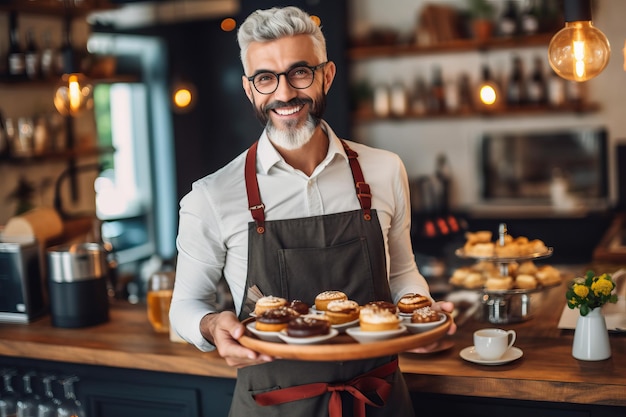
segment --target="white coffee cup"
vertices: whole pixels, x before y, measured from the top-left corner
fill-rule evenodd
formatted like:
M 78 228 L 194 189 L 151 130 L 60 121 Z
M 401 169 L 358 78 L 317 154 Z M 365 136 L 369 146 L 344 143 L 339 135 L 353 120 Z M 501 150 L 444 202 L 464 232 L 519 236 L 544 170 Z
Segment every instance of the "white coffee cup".
M 494 328 L 486 328 L 475 331 L 473 337 L 475 350 L 482 359 L 487 360 L 495 360 L 501 358 L 508 349 L 512 347 L 516 339 L 516 332 L 513 330 L 506 330 Z

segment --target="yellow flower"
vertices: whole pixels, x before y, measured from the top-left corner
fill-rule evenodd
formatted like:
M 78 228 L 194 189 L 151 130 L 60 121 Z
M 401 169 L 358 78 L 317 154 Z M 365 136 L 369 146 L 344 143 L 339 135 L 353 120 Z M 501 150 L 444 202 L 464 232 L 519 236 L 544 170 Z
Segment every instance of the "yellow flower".
M 581 298 L 586 298 L 589 292 L 589 288 L 582 284 L 575 284 L 573 288 L 574 293 Z
M 613 285 L 611 281 L 606 279 L 602 279 L 602 276 L 599 280 L 592 283 L 591 288 L 594 293 L 596 296 L 603 295 L 609 295 L 613 289 Z

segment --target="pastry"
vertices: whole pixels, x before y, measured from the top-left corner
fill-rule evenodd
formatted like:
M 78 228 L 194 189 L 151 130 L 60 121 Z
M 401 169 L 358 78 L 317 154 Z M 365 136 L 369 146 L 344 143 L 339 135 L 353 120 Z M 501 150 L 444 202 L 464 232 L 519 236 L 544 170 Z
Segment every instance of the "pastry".
M 319 311 L 326 311 L 329 302 L 335 300 L 347 300 L 348 298 L 346 294 L 340 291 L 331 290 L 329 291 L 325 291 L 317 295 L 315 299 L 315 308 Z
M 292 319 L 288 322 L 286 330 L 288 336 L 292 337 L 303 338 L 324 335 L 328 334 L 330 330 L 330 322 L 326 319 L 318 315 L 304 315 Z
M 477 231 L 475 232 L 466 232 L 465 235 L 467 243 L 471 245 L 477 243 L 483 243 L 490 242 L 492 238 L 492 231 Z
M 548 265 L 544 265 L 539 268 L 535 275 L 540 284 L 544 286 L 547 286 L 559 284 L 561 282 L 561 278 L 560 273 L 558 269 L 552 266 Z
M 423 295 L 413 293 L 409 293 L 402 296 L 399 300 L 397 304 L 398 308 L 401 313 L 412 313 L 414 310 L 432 305 L 432 301 L 427 297 Z
M 505 277 L 491 277 L 486 280 L 484 285 L 486 290 L 507 290 L 513 288 L 513 279 L 509 275 Z
M 300 300 L 292 300 L 289 304 L 289 306 L 297 312 L 302 315 L 308 314 L 310 306 L 306 303 Z
M 526 274 L 521 274 L 517 275 L 514 282 L 514 286 L 517 288 L 522 289 L 533 289 L 537 287 L 537 282 L 536 278 L 532 275 Z
M 426 323 L 438 321 L 440 318 L 438 312 L 434 310 L 429 307 L 424 307 L 414 311 L 411 317 L 411 323 Z
M 530 260 L 526 261 L 525 261 L 520 264 L 517 270 L 517 274 L 520 275 L 524 274 L 527 275 L 535 275 L 538 270 L 538 269 L 534 262 Z
M 273 296 L 269 296 L 265 296 L 258 299 L 255 305 L 255 309 L 254 311 L 255 315 L 259 316 L 265 312 L 265 311 L 287 305 L 287 300 L 283 298 Z
M 494 250 L 495 244 L 492 242 L 487 242 L 483 243 L 477 243 L 470 245 L 465 245 L 464 249 L 466 255 L 478 257 L 490 257 L 494 255 Z
M 462 286 L 467 276 L 471 271 L 472 270 L 468 267 L 458 267 L 453 273 L 449 281 L 450 284 L 456 286 Z
M 388 310 L 373 306 L 361 308 L 359 318 L 360 327 L 362 331 L 384 331 L 397 329 L 401 320 L 397 315 Z
M 286 306 L 282 306 L 280 307 L 264 311 L 261 315 L 257 316 L 255 326 L 258 331 L 277 332 L 287 328 L 287 326 L 290 320 L 299 316 L 297 312 L 291 308 Z
M 373 301 L 368 303 L 363 307 L 374 307 L 382 309 L 388 310 L 393 313 L 396 314 L 398 313 L 398 306 L 390 302 L 384 301 Z
M 350 322 L 358 319 L 360 307 L 356 301 L 350 300 L 333 300 L 328 303 L 325 315 L 329 320 L 332 325 Z
M 473 289 L 482 288 L 486 279 L 482 273 L 476 272 L 472 272 L 467 276 L 463 283 L 463 286 L 469 289 Z
M 507 243 L 503 245 L 494 245 L 494 252 L 496 256 L 503 258 L 513 258 L 521 255 L 522 253 L 518 244 L 511 242 L 513 243 Z

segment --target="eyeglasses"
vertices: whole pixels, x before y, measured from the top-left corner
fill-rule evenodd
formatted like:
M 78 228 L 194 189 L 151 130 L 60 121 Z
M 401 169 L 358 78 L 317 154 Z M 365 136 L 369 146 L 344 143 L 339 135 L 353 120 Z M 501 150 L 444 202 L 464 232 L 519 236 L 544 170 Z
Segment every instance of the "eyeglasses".
M 277 89 L 279 84 L 280 76 L 285 75 L 287 82 L 292 88 L 299 89 L 306 89 L 312 85 L 315 77 L 315 71 L 326 65 L 329 62 L 327 61 L 315 66 L 300 65 L 292 68 L 287 71 L 279 73 L 271 72 L 270 71 L 260 72 L 246 78 L 252 82 L 256 90 L 260 93 L 265 95 L 274 93 Z

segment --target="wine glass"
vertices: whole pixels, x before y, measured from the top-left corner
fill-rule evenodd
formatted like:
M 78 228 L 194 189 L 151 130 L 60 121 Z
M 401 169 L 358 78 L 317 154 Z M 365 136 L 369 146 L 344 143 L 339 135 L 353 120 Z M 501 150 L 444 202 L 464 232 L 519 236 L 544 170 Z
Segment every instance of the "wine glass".
M 71 376 L 59 381 L 63 385 L 64 397 L 57 409 L 56 417 L 86 417 L 86 413 L 80 402 L 76 397 L 74 389 L 74 383 L 79 381 L 78 376 Z
M 58 407 L 60 406 L 61 402 L 59 399 L 54 396 L 52 382 L 58 378 L 54 375 L 45 375 L 42 377 L 42 381 L 44 389 L 44 396 L 40 401 L 38 405 L 37 413 L 37 417 L 56 417 Z
M 0 394 L 0 417 L 15 417 L 17 412 L 17 402 L 19 397 L 13 388 L 12 383 L 12 379 L 17 373 L 15 369 L 10 368 L 1 370 L 4 386 L 2 391 Z
M 22 376 L 23 384 L 23 392 L 17 402 L 17 417 L 37 417 L 37 409 L 40 397 L 33 391 L 31 378 L 37 374 L 31 371 Z

